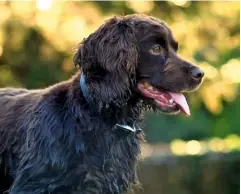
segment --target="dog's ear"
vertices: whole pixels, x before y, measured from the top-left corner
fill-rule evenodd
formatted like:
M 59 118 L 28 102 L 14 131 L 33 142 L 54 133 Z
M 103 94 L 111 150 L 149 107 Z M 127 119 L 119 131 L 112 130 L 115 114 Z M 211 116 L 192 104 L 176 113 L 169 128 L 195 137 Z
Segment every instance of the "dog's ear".
M 130 88 L 135 82 L 135 75 L 138 59 L 137 41 L 135 35 L 133 21 L 129 21 L 122 18 L 115 17 L 109 20 L 96 31 L 83 41 L 74 57 L 74 63 L 79 65 L 86 76 L 86 82 L 93 99 L 98 99 L 108 104 L 112 102 L 121 105 L 130 95 Z

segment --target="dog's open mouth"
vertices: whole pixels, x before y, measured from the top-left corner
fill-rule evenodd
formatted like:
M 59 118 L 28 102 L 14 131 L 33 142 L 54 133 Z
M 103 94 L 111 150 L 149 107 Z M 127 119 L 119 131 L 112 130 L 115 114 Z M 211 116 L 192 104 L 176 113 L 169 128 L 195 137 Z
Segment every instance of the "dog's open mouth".
M 148 83 L 146 82 L 140 82 L 142 83 L 138 83 L 138 88 L 142 94 L 146 97 L 153 99 L 158 105 L 166 109 L 171 109 L 176 110 L 177 108 L 187 115 L 188 116 L 190 116 L 190 110 L 185 97 L 183 94 L 179 93 L 175 93 L 158 89 L 155 88 Z

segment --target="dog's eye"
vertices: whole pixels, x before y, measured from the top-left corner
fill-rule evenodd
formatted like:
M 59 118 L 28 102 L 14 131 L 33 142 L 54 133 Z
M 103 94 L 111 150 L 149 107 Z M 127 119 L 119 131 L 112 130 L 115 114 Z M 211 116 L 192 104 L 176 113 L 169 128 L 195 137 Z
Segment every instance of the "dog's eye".
M 156 46 L 151 49 L 152 53 L 157 54 L 161 53 L 162 52 L 162 48 L 159 44 L 158 46 Z

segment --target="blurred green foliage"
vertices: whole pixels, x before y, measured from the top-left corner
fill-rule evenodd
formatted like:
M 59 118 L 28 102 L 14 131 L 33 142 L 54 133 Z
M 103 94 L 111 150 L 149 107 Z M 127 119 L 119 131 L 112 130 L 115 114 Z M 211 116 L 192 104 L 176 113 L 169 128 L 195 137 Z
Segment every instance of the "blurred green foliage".
M 69 78 L 75 71 L 72 61 L 75 46 L 85 37 L 96 29 L 107 18 L 114 15 L 121 15 L 133 13 L 143 13 L 154 16 L 163 20 L 169 24 L 180 46 L 180 54 L 202 67 L 206 73 L 206 77 L 201 88 L 197 92 L 188 94 L 189 103 L 191 108 L 191 117 L 187 118 L 182 115 L 175 116 L 168 116 L 151 113 L 146 113 L 146 130 L 148 142 L 169 141 L 175 138 L 181 138 L 185 140 L 196 139 L 203 139 L 215 136 L 224 137 L 231 133 L 239 134 L 239 111 L 240 103 L 239 99 L 240 69 L 239 63 L 240 59 L 239 52 L 240 47 L 239 30 L 240 23 L 239 16 L 239 2 L 221 2 L 215 1 L 205 2 L 201 1 L 197 2 L 184 1 L 180 2 L 151 1 L 141 2 L 134 1 L 84 2 L 55 2 L 38 0 L 37 2 L 30 1 L 26 2 L 12 1 L 0 2 L 0 87 L 11 86 L 15 87 L 40 88 Z

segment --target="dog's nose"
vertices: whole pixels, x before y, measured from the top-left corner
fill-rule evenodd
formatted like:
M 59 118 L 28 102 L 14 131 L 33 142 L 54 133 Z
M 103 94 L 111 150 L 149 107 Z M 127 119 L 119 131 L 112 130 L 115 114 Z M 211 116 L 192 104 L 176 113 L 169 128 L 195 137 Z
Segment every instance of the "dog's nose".
M 191 72 L 191 76 L 195 79 L 201 79 L 204 75 L 204 73 L 200 68 L 196 67 L 192 69 Z

